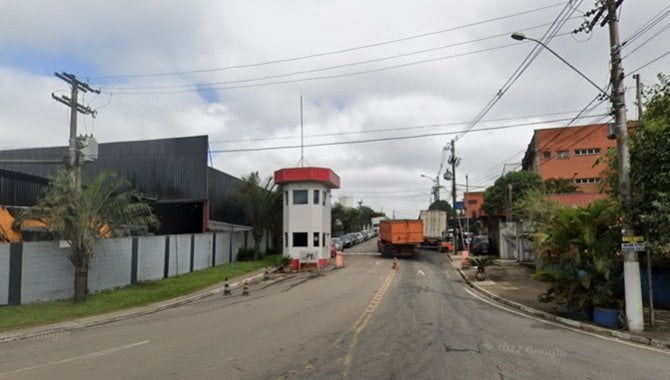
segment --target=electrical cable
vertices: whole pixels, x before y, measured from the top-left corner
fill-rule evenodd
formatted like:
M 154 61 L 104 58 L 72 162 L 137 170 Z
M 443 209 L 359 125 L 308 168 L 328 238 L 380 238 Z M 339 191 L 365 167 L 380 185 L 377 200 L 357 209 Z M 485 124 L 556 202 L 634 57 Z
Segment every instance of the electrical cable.
M 345 132 L 337 132 L 318 134 L 309 134 L 303 136 L 306 138 L 314 138 L 338 136 L 354 135 L 374 133 L 413 130 L 431 128 L 457 126 L 462 125 L 466 125 L 470 122 L 462 121 L 464 122 L 440 123 L 426 125 L 408 126 L 393 128 L 372 129 L 370 130 Z M 295 135 L 289 136 L 270 137 L 241 139 L 225 140 L 209 141 L 213 144 L 221 144 L 247 142 L 254 142 L 279 140 L 296 139 Z M 559 112 L 512 117 L 493 119 L 483 120 L 483 123 L 535 118 L 571 114 L 578 111 L 568 111 L 566 112 Z
M 130 78 L 151 77 L 177 76 L 220 71 L 243 68 L 256 67 L 279 63 L 291 62 L 320 57 L 344 53 L 397 43 L 430 36 L 450 32 L 461 29 L 529 14 L 556 7 L 562 5 L 563 1 L 554 4 L 529 10 L 506 15 L 483 20 L 435 31 L 408 36 L 390 40 L 342 49 L 304 55 L 290 58 L 278 59 L 248 64 L 244 64 L 208 69 L 189 70 L 176 72 L 113 75 L 92 77 L 87 77 L 90 80 Z
M 511 43 L 510 44 L 476 50 L 468 52 L 426 59 L 400 64 L 373 69 L 339 74 L 327 75 L 289 80 L 278 81 L 244 85 L 218 87 L 220 86 L 214 86 L 203 89 L 193 89 L 166 91 L 124 91 L 106 92 L 119 95 L 161 95 L 191 93 L 203 90 L 215 90 L 220 91 L 281 85 L 293 83 L 306 82 L 318 80 L 335 79 L 352 76 L 381 72 L 428 63 L 493 51 L 509 47 L 517 46 L 519 44 Z

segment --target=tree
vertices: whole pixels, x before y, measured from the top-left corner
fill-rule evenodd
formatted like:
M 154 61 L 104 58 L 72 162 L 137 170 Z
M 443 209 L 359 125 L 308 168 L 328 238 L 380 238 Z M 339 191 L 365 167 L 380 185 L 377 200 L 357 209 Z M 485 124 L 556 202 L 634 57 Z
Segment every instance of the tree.
M 254 241 L 254 260 L 261 258 L 260 245 L 266 229 L 273 229 L 273 225 L 278 219 L 277 215 L 282 213 L 282 195 L 281 191 L 273 191 L 274 185 L 271 177 L 267 178 L 261 185 L 261 180 L 258 172 L 252 172 L 247 176 L 243 176 L 235 188 L 231 197 L 240 207 L 243 211 L 247 221 L 252 228 L 252 237 Z
M 638 233 L 647 235 L 647 245 L 657 257 L 670 258 L 670 79 L 667 75 L 659 74 L 659 83 L 650 89 L 646 94 L 647 98 L 642 127 L 631 138 L 631 183 L 633 194 L 630 211 L 633 219 L 634 228 Z
M 617 307 L 623 298 L 622 258 L 615 253 L 620 243 L 621 235 L 620 213 L 616 203 L 608 199 L 598 200 L 585 207 L 571 207 L 561 206 L 550 201 L 544 203 L 537 200 L 529 203 L 530 195 L 526 200 L 529 205 L 541 205 L 536 211 L 538 232 L 533 235 L 536 250 L 545 267 L 536 274 L 536 278 L 551 283 L 549 289 L 540 298 L 540 302 L 555 302 L 566 307 L 566 311 L 588 311 L 592 306 Z
M 98 240 L 112 236 L 118 228 L 129 225 L 138 226 L 157 226 L 158 222 L 149 205 L 139 200 L 140 198 L 135 191 L 129 190 L 129 182 L 109 172 L 102 172 L 92 181 L 83 187 L 75 186 L 70 171 L 59 171 L 52 179 L 45 196 L 34 206 L 24 210 L 16 221 L 17 226 L 29 219 L 42 221 L 57 239 L 66 241 L 70 247 L 69 259 L 75 268 L 74 289 L 74 299 L 78 304 L 86 300 L 89 266 L 94 253 L 94 246 Z
M 647 248 L 656 258 L 670 259 L 670 76 L 658 74 L 659 83 L 645 93 L 645 110 L 642 124 L 632 133 L 629 141 L 630 147 L 630 175 L 632 195 L 629 212 L 636 234 L 646 236 Z M 604 180 L 602 190 L 610 195 L 611 199 L 618 199 L 618 165 L 616 151 L 610 150 L 605 158 L 607 165 L 603 173 Z
M 331 210 L 331 218 L 332 234 L 338 236 L 346 233 L 360 231 L 371 224 L 371 218 L 379 216 L 385 216 L 384 213 L 377 212 L 370 208 L 362 205 L 357 208 L 349 208 L 343 207 L 340 203 L 336 203 Z
M 445 200 L 438 200 L 440 201 L 435 201 L 429 206 L 429 210 L 436 210 L 447 211 L 447 213 L 450 217 L 452 214 L 452 208 L 450 204 Z
M 532 189 L 542 188 L 543 184 L 541 176 L 537 173 L 532 171 L 521 171 L 517 172 L 511 172 L 499 178 L 495 181 L 494 185 L 486 189 L 484 196 L 483 210 L 489 215 L 493 216 L 503 214 L 508 206 L 514 207 L 514 204 L 522 199 L 527 192 Z M 508 185 L 512 185 L 512 205 L 508 205 Z
M 547 193 L 555 194 L 566 193 L 573 193 L 578 191 L 577 185 L 574 185 L 570 179 L 562 178 L 551 178 L 544 181 L 544 188 Z

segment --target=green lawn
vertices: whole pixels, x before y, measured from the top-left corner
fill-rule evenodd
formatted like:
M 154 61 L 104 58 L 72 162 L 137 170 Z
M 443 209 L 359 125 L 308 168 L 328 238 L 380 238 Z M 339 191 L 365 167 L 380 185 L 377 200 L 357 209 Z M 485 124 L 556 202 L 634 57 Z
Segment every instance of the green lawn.
M 232 265 L 227 264 L 158 281 L 127 286 L 120 289 L 89 295 L 85 303 L 77 304 L 70 300 L 15 306 L 0 306 L 0 332 L 44 324 L 63 321 L 115 311 L 136 306 L 140 306 L 188 294 L 221 282 L 227 277 L 231 279 L 241 276 L 262 268 L 278 265 L 283 257 L 279 255 L 273 255 L 258 261 L 237 262 Z

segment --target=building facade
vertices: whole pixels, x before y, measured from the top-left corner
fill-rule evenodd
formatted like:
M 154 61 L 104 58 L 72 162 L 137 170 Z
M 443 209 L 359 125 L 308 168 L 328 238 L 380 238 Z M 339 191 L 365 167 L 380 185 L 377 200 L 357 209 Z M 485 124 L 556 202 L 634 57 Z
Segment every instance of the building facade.
M 484 202 L 484 192 L 466 192 L 464 195 L 464 212 L 466 218 L 477 218 L 486 215 L 482 207 Z
M 606 168 L 606 162 L 602 159 L 610 148 L 616 148 L 616 140 L 608 138 L 609 134 L 609 124 L 595 124 L 582 126 L 541 129 L 535 130 L 527 149 L 522 164 L 523 170 L 531 170 L 540 174 L 543 180 L 554 179 L 567 179 L 576 186 L 580 193 L 591 194 L 598 193 L 600 185 L 603 179 L 603 172 Z

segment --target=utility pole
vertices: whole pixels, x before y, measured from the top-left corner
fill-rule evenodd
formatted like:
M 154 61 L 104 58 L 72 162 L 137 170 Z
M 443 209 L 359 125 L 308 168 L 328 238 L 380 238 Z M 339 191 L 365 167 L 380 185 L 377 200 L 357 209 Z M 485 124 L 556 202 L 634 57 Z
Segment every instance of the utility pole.
M 469 197 L 469 184 L 468 175 L 466 174 L 466 196 L 465 195 L 464 198 L 464 212 L 466 219 L 466 228 L 467 232 L 470 232 L 469 223 L 469 216 L 467 213 L 467 205 L 469 201 L 470 200 L 465 197 L 468 196 L 469 199 Z
M 81 163 L 79 159 L 77 140 L 77 123 L 78 113 L 89 114 L 95 117 L 96 111 L 88 107 L 78 103 L 78 97 L 79 91 L 84 92 L 91 92 L 99 94 L 100 90 L 93 89 L 87 84 L 78 80 L 75 75 L 64 72 L 60 73 L 55 72 L 54 75 L 67 83 L 71 86 L 71 95 L 69 98 L 63 94 L 59 97 L 52 93 L 52 98 L 70 108 L 70 130 L 68 154 L 68 168 L 71 172 L 73 185 L 77 187 L 81 187 Z
M 634 236 L 632 225 L 631 210 L 630 155 L 628 145 L 628 130 L 627 126 L 623 69 L 621 63 L 621 45 L 619 39 L 617 9 L 621 1 L 613 0 L 607 0 L 606 4 L 607 12 L 607 21 L 609 28 L 611 63 L 611 99 L 614 111 L 617 130 L 618 181 L 620 202 L 623 213 L 622 237 Z M 628 329 L 633 332 L 643 331 L 644 327 L 639 260 L 638 252 L 623 252 L 624 264 L 625 302 L 625 309 Z
M 452 194 L 453 216 L 454 225 L 453 229 L 453 235 L 454 239 L 453 244 L 453 254 L 456 255 L 457 251 L 457 245 L 458 238 L 456 229 L 457 223 L 456 196 L 457 198 L 456 187 L 456 167 L 460 160 L 456 157 L 455 148 L 455 140 L 452 138 L 450 148 L 451 146 L 451 154 L 448 160 L 449 164 L 451 164 Z M 447 173 L 445 173 L 445 177 L 447 177 Z

